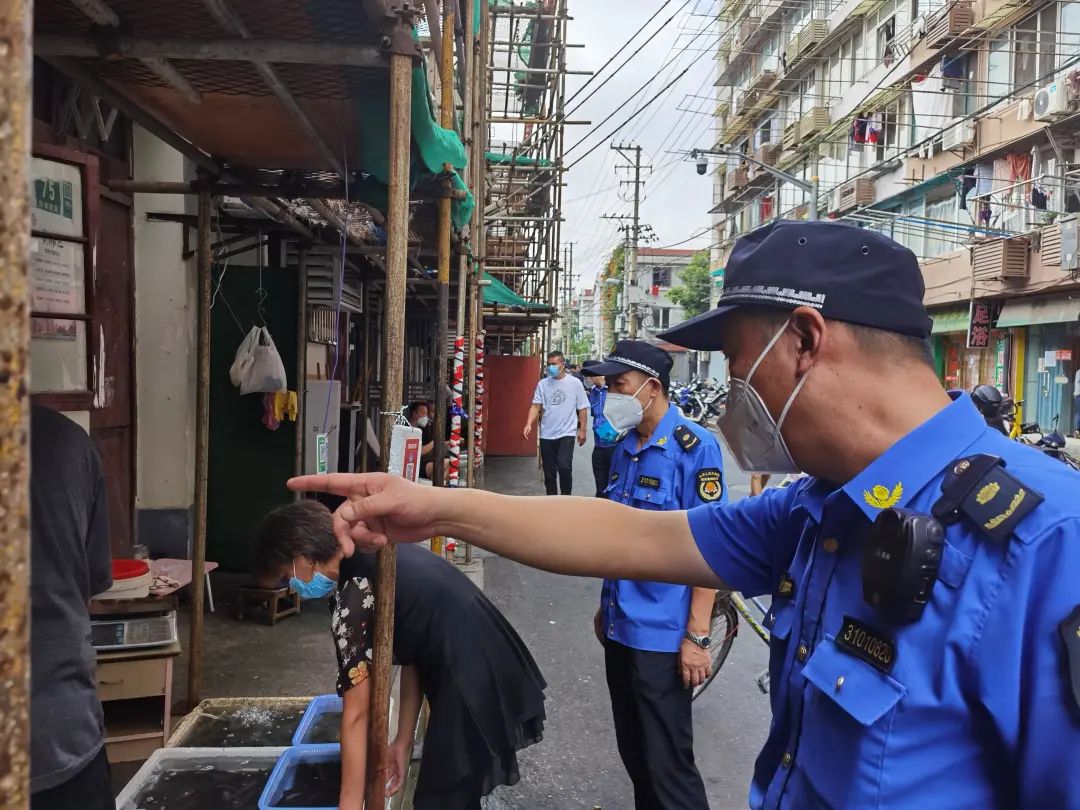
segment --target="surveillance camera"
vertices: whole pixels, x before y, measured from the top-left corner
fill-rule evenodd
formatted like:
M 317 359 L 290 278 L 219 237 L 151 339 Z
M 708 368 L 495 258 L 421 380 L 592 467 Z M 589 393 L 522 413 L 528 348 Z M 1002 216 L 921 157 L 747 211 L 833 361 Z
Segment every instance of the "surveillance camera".
M 696 170 L 699 175 L 705 175 L 708 170 L 708 165 L 707 160 L 701 159 L 696 162 Z

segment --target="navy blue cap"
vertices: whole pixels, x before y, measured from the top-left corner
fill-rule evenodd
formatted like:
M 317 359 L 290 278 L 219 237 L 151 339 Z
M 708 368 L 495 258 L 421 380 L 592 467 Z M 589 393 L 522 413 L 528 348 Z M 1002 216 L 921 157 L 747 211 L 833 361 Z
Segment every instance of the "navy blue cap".
M 749 305 L 791 310 L 805 305 L 819 310 L 823 317 L 922 338 L 930 335 L 932 323 L 923 303 L 924 283 L 914 252 L 877 232 L 842 222 L 778 220 L 737 239 L 725 270 L 724 286 L 716 308 L 688 320 L 659 335 L 661 339 L 692 349 L 722 350 L 720 328 L 723 317 L 740 307 Z
M 589 374 L 597 376 L 612 376 L 632 370 L 639 371 L 658 379 L 666 385 L 674 362 L 670 354 L 663 349 L 647 342 L 638 340 L 619 340 L 610 355 L 590 366 L 587 370 Z

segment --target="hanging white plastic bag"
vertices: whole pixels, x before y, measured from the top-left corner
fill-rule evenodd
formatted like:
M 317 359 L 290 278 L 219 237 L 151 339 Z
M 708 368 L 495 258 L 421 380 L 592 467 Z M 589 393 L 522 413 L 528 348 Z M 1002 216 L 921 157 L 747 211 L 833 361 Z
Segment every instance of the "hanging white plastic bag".
M 287 389 L 287 379 L 284 366 L 270 333 L 265 327 L 255 327 L 242 344 L 233 365 L 238 377 L 241 394 L 279 392 Z M 232 377 L 234 384 L 237 384 L 237 377 Z M 246 356 L 240 355 L 247 348 Z
M 230 368 L 230 378 L 233 385 L 240 388 L 247 377 L 254 360 L 253 349 L 258 344 L 260 331 L 259 327 L 252 327 L 241 343 L 235 355 L 234 361 Z

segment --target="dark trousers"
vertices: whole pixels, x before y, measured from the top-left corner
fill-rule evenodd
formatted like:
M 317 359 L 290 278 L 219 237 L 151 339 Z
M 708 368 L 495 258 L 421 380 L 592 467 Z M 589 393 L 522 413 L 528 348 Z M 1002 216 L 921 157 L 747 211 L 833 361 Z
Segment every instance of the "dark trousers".
M 115 810 L 115 803 L 111 786 L 109 764 L 104 746 L 97 756 L 93 759 L 78 773 L 68 781 L 53 788 L 32 794 L 31 799 L 31 810 L 71 810 L 75 808 L 82 810 Z
M 709 808 L 704 785 L 694 759 L 691 707 L 691 691 L 683 687 L 678 669 L 678 654 L 643 651 L 630 648 L 609 639 L 605 643 L 606 672 L 612 706 L 619 753 L 633 784 L 636 810 L 700 810 Z
M 596 488 L 596 497 L 604 497 L 609 481 L 611 464 L 614 452 L 616 446 L 604 447 L 594 447 L 592 454 L 592 466 Z
M 546 493 L 548 495 L 570 495 L 572 491 L 572 462 L 574 449 L 575 437 L 570 436 L 557 439 L 540 439 L 540 446 Z M 558 478 L 558 490 L 555 484 Z
M 1080 433 L 1080 396 L 1074 396 L 1074 430 Z

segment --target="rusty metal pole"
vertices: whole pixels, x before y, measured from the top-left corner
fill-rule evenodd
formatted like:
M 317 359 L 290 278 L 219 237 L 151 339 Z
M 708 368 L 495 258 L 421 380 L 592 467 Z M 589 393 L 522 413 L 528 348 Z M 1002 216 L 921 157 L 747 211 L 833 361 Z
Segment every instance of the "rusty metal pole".
M 408 268 L 409 186 L 411 131 L 411 83 L 415 51 L 411 34 L 411 15 L 402 9 L 389 36 L 390 66 L 389 179 L 387 224 L 386 277 L 384 305 L 384 333 L 382 387 L 382 454 L 384 463 L 389 463 L 392 430 L 402 405 L 404 374 L 406 283 Z M 369 806 L 381 808 L 385 802 L 385 753 L 387 748 L 392 656 L 396 569 L 396 549 L 392 545 L 379 549 L 377 556 L 375 639 L 373 658 L 373 697 L 371 715 L 369 758 L 374 773 Z
M 28 807 L 29 789 L 29 593 L 29 464 L 27 428 L 27 364 L 29 342 L 28 267 L 30 224 L 28 192 L 29 184 L 31 117 L 31 42 L 32 2 L 28 0 L 0 0 L 0 285 L 4 295 L 0 302 L 0 454 L 4 479 L 0 535 L 0 677 L 0 805 L 15 810 Z
M 435 413 L 433 434 L 434 438 L 432 482 L 434 486 L 445 486 L 444 464 L 445 448 L 444 438 L 448 406 L 445 393 L 448 333 L 449 329 L 448 318 L 452 223 L 451 216 L 450 181 L 445 180 L 446 196 L 438 200 L 438 223 L 437 308 L 435 368 L 433 376 Z M 452 4 L 448 1 L 443 3 L 445 8 L 443 31 L 449 33 L 441 39 L 440 69 L 440 125 L 446 130 L 454 127 L 454 96 L 453 35 L 455 15 Z M 444 549 L 445 537 L 437 536 L 431 540 L 431 551 L 441 555 Z M 444 171 L 449 172 L 453 168 L 444 164 Z
M 297 414 L 295 422 L 294 451 L 294 471 L 297 476 L 304 474 L 305 446 L 304 423 L 305 415 L 304 402 L 306 386 L 307 317 L 307 246 L 301 246 L 298 251 L 297 268 L 297 340 L 296 378 Z M 297 500 L 303 493 L 296 493 Z
M 209 419 L 211 284 L 212 252 L 211 247 L 211 198 L 208 190 L 199 192 L 197 218 L 197 379 L 194 515 L 194 528 L 192 554 L 191 615 L 189 648 L 188 699 L 189 707 L 194 708 L 200 700 L 202 688 L 207 508 Z

